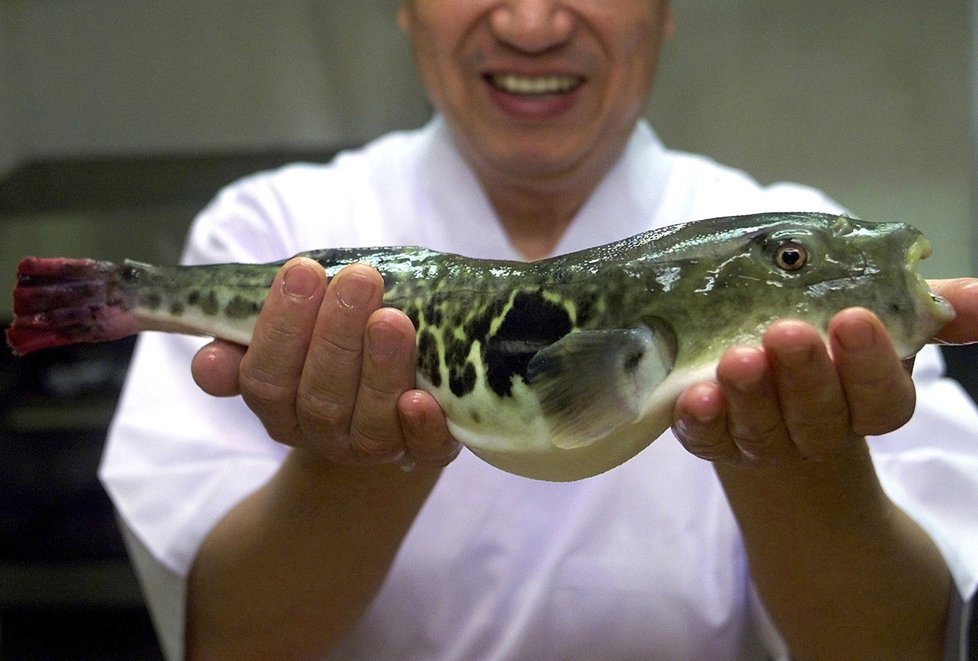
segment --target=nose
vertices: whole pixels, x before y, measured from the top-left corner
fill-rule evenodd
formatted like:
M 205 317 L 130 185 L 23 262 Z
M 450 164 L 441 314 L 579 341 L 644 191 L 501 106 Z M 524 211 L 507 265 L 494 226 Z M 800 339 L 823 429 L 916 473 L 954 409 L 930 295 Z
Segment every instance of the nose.
M 560 0 L 510 0 L 500 3 L 490 14 L 490 26 L 496 38 L 514 48 L 527 53 L 540 53 L 551 49 L 567 41 L 575 30 L 575 16 Z

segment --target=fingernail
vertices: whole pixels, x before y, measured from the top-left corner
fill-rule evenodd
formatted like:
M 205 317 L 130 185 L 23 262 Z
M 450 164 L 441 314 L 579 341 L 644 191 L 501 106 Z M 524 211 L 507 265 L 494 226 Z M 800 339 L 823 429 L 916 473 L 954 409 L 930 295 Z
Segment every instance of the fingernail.
M 729 386 L 738 392 L 744 394 L 748 394 L 756 392 L 760 390 L 763 382 L 763 374 L 749 374 L 738 380 L 729 382 Z
M 286 294 L 297 299 L 309 299 L 314 295 L 319 285 L 320 280 L 319 275 L 306 265 L 296 264 L 288 269 L 283 276 L 283 287 Z
M 775 360 L 781 365 L 787 367 L 795 367 L 804 365 L 811 362 L 814 358 L 814 354 L 812 348 L 806 345 L 799 346 L 793 345 L 781 349 L 775 353 Z
M 364 306 L 369 302 L 372 295 L 372 288 L 366 281 L 359 277 L 347 276 L 339 278 L 336 284 L 336 294 L 340 303 L 346 307 L 351 308 L 358 308 Z

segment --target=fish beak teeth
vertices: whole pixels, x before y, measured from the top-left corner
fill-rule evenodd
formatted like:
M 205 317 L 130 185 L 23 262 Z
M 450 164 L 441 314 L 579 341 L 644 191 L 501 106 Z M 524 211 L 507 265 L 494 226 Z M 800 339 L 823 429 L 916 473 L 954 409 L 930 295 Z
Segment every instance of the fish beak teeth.
M 927 294 L 924 300 L 929 300 L 930 304 L 928 313 L 943 325 L 952 320 L 955 315 L 954 309 L 947 300 L 933 292 L 923 275 L 919 272 L 917 267 L 921 261 L 932 255 L 932 246 L 931 241 L 920 235 L 908 249 L 907 254 L 907 273 L 921 293 Z
M 923 260 L 931 256 L 932 252 L 932 246 L 929 240 L 920 235 L 910 247 L 908 251 L 908 255 L 910 266 L 915 267 Z

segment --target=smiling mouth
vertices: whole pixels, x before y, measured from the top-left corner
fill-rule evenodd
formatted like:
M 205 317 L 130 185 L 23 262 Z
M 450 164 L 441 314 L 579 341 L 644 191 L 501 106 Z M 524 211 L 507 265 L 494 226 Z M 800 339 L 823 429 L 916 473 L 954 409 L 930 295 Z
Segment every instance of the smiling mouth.
M 503 74 L 488 74 L 484 77 L 492 87 L 509 94 L 531 97 L 563 94 L 572 92 L 583 84 L 584 79 L 578 76 L 564 75 L 546 75 L 534 76 L 507 73 Z

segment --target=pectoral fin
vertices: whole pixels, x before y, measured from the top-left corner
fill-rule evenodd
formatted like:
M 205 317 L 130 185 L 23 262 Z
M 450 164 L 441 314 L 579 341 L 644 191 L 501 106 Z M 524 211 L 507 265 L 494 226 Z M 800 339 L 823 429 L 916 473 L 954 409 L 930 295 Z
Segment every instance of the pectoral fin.
M 663 328 L 652 329 L 643 325 L 636 328 L 572 332 L 536 353 L 528 365 L 526 380 L 538 396 L 551 428 L 552 441 L 558 448 L 571 449 L 594 443 L 622 424 L 636 419 L 645 398 L 671 371 L 675 358 L 675 345 L 672 335 Z

